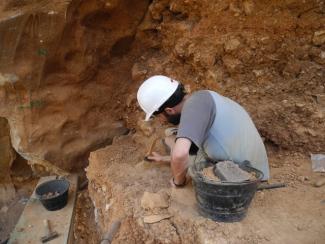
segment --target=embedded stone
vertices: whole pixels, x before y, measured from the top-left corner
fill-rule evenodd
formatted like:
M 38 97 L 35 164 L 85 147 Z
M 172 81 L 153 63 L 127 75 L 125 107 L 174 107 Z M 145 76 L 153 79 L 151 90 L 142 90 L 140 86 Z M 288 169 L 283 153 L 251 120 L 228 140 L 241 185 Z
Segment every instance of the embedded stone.
M 169 196 L 164 192 L 154 193 L 148 192 L 144 192 L 143 196 L 141 200 L 141 207 L 144 209 L 149 209 L 164 208 L 168 208 L 169 206 Z

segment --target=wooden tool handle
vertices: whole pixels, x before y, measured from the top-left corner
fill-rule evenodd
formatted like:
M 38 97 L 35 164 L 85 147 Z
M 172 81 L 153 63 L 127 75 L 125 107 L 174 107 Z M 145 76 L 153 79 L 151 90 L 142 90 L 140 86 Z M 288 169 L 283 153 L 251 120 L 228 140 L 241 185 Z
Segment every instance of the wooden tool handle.
M 50 228 L 48 219 L 44 219 L 43 222 L 45 229 L 45 236 L 49 235 L 51 232 L 50 233 Z
M 158 141 L 159 138 L 158 137 L 154 139 L 151 144 L 149 148 L 148 152 L 146 156 L 147 156 L 151 155 L 155 146 L 157 141 Z
M 257 190 L 273 189 L 278 188 L 286 187 L 286 184 L 282 183 L 274 183 L 272 184 L 262 184 L 258 186 Z

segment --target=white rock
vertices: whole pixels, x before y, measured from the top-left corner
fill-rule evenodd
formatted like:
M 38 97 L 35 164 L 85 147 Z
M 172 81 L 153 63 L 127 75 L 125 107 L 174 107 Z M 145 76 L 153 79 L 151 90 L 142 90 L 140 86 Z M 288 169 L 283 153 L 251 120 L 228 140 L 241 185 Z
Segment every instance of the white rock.
M 5 213 L 7 212 L 9 208 L 7 206 L 3 206 L 0 210 L 0 212 Z
M 319 30 L 321 31 L 317 31 L 314 33 L 313 40 L 313 44 L 316 45 L 321 45 L 325 43 L 325 30 Z
M 264 74 L 263 70 L 254 70 L 252 71 L 256 77 L 259 77 L 263 75 Z
M 105 207 L 105 211 L 107 212 L 109 210 L 110 204 L 106 204 Z
M 15 74 L 8 74 L 10 73 L 6 74 L 0 73 L 0 86 L 4 85 L 6 83 L 14 83 L 18 81 L 19 79 L 19 77 Z
M 231 51 L 235 50 L 239 47 L 241 43 L 238 39 L 234 38 L 231 39 L 225 43 L 224 47 L 226 52 L 227 50 L 228 52 Z
M 246 15 L 251 15 L 253 12 L 255 5 L 253 1 L 251 0 L 245 0 L 243 3 L 243 5 L 244 11 Z
M 319 55 L 321 59 L 325 59 L 325 51 L 321 51 L 320 55 Z
M 172 215 L 168 214 L 164 214 L 162 215 L 155 215 L 145 216 L 143 219 L 144 223 L 148 223 L 150 224 L 158 222 L 164 219 L 166 219 L 172 217 Z

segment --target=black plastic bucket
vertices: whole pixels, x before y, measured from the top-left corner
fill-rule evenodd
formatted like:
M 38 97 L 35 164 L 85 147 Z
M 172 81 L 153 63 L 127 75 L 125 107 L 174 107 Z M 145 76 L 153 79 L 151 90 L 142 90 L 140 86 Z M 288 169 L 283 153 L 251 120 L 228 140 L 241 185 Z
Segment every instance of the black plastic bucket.
M 36 195 L 39 199 L 45 208 L 50 211 L 53 211 L 61 209 L 66 206 L 68 199 L 69 183 L 67 180 L 63 179 L 54 179 L 56 180 L 51 180 L 43 183 L 38 186 L 35 191 Z M 56 193 L 57 191 L 57 194 L 52 197 L 51 196 L 47 196 L 47 194 L 52 193 Z
M 246 215 L 249 206 L 254 196 L 261 179 L 263 178 L 263 173 L 256 169 L 246 165 L 239 165 L 244 170 L 250 172 L 255 172 L 256 180 L 252 181 L 247 181 L 239 183 L 235 182 L 216 182 L 207 180 L 198 173 L 198 170 L 202 170 L 202 168 L 198 168 L 194 164 L 190 168 L 190 172 L 195 190 L 198 207 L 200 214 L 215 221 L 226 222 L 232 222 L 241 221 Z M 207 164 L 205 161 L 203 164 Z

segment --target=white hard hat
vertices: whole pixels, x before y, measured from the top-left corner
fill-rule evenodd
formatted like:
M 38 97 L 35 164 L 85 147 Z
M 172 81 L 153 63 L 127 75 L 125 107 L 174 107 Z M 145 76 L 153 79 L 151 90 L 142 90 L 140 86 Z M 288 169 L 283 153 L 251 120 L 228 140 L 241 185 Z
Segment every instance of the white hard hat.
M 160 75 L 156 75 L 151 77 L 143 82 L 139 88 L 137 94 L 137 99 L 139 104 L 142 109 L 146 114 L 145 121 L 148 121 L 153 113 L 159 109 L 172 95 L 176 90 L 179 84 L 179 82 L 172 79 L 168 77 Z

